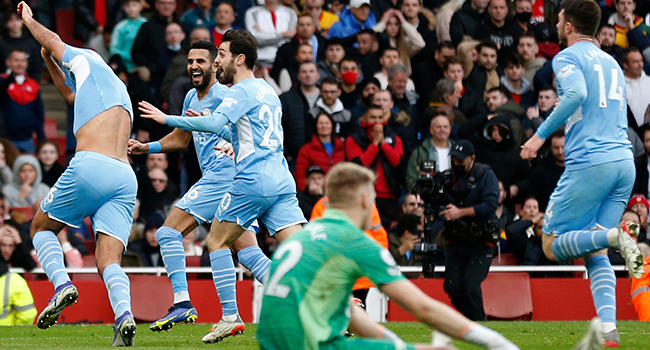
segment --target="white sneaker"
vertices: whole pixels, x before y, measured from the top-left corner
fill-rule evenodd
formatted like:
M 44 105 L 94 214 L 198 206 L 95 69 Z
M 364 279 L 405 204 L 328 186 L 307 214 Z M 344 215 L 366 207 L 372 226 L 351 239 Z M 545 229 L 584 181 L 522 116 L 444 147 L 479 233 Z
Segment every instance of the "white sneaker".
M 229 336 L 234 336 L 238 335 L 243 334 L 246 327 L 238 314 L 237 319 L 232 322 L 226 321 L 222 319 L 219 323 L 215 324 L 211 327 L 210 333 L 209 333 L 201 339 L 205 343 L 213 343 L 218 342 Z
M 610 230 L 610 234 L 608 234 L 608 240 L 611 246 L 619 250 L 621 254 L 625 259 L 630 274 L 636 278 L 641 278 L 644 272 L 643 265 L 643 257 L 638 248 L 636 240 L 639 234 L 639 226 L 635 223 L 629 221 L 625 221 L 618 224 L 614 230 Z
M 589 329 L 578 345 L 573 350 L 599 350 L 603 348 L 605 341 L 604 334 L 602 328 L 602 323 L 598 317 L 596 317 L 591 320 Z

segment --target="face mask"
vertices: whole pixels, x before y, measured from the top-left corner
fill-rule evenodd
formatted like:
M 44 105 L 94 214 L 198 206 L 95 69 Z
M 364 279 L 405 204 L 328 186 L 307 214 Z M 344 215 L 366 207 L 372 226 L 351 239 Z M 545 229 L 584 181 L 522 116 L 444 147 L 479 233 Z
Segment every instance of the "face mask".
M 355 84 L 358 78 L 359 74 L 358 72 L 354 72 L 350 71 L 351 72 L 348 72 L 341 74 L 341 78 L 343 82 L 349 85 L 351 85 Z
M 466 170 L 465 165 L 452 165 L 452 171 L 455 176 L 460 177 L 464 177 L 466 174 Z
M 529 23 L 532 16 L 532 12 L 520 12 L 522 13 L 517 13 L 515 16 L 517 20 L 518 21 L 522 23 Z
M 168 48 L 172 51 L 176 52 L 180 50 L 181 49 L 181 45 L 180 43 L 176 45 L 169 45 L 168 43 Z
M 361 128 L 366 128 L 367 130 L 371 130 L 373 129 L 375 125 L 379 124 L 380 125 L 384 125 L 384 126 L 388 123 L 384 121 L 385 122 L 377 123 L 373 123 L 361 122 L 360 125 Z
M 21 85 L 25 82 L 25 78 L 26 79 L 24 75 L 16 75 L 15 78 L 16 83 L 20 85 Z

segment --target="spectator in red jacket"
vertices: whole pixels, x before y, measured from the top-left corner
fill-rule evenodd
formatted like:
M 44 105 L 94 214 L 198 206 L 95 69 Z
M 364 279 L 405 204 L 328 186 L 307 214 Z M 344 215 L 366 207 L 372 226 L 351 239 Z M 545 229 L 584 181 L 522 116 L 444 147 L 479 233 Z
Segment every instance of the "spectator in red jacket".
M 326 174 L 331 166 L 345 159 L 345 150 L 344 143 L 335 135 L 333 127 L 334 123 L 331 116 L 323 112 L 318 115 L 315 121 L 316 134 L 312 136 L 312 138 L 310 142 L 301 147 L 298 154 L 294 174 L 296 180 L 298 193 L 305 189 L 306 183 L 307 170 L 313 166 L 319 166 Z
M 404 151 L 401 138 L 387 127 L 383 109 L 376 105 L 371 105 L 361 120 L 360 128 L 346 140 L 346 158 L 351 161 L 364 166 L 374 171 L 377 177 L 375 184 L 376 198 L 376 204 L 384 227 L 390 227 L 392 222 L 398 220 L 399 209 L 397 200 L 401 192 L 404 182 Z

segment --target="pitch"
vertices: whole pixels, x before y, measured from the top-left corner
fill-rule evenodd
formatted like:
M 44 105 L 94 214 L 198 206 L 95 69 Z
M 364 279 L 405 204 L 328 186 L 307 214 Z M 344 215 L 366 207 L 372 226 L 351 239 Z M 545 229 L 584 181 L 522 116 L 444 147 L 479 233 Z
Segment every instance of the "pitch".
M 0 327 L 0 349 L 41 349 L 45 348 L 84 349 L 111 349 L 112 325 L 58 325 L 45 331 L 32 326 Z M 532 350 L 552 350 L 572 349 L 588 328 L 588 322 L 487 322 L 483 324 L 500 332 L 517 344 L 521 349 Z M 254 336 L 256 332 L 256 324 L 248 324 L 244 336 L 228 338 L 219 344 L 202 344 L 201 338 L 210 325 L 179 325 L 169 332 L 154 333 L 149 331 L 147 324 L 139 324 L 134 347 L 145 349 L 166 349 L 170 348 L 197 349 L 207 348 L 235 350 L 248 350 L 259 349 L 257 341 Z M 650 322 L 618 321 L 622 344 L 620 349 L 631 349 L 638 350 L 650 348 Z M 431 337 L 430 329 L 419 323 L 387 323 L 386 326 L 395 332 L 407 342 L 429 343 Z M 460 349 L 480 349 L 477 347 L 458 342 L 454 344 Z

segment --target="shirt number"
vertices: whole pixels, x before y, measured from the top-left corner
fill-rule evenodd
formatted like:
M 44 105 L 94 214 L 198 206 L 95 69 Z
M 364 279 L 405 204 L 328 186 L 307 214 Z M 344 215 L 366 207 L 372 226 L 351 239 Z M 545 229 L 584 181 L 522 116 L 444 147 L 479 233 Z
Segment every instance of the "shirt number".
M 623 88 L 618 85 L 618 71 L 614 68 L 611 69 L 611 84 L 608 97 L 606 94 L 606 88 L 605 79 L 604 75 L 603 68 L 600 64 L 594 64 L 594 70 L 598 73 L 599 89 L 599 107 L 603 108 L 607 108 L 608 105 L 607 98 L 619 101 L 620 105 L 620 109 L 622 112 L 624 104 Z
M 268 128 L 264 131 L 263 139 L 260 144 L 260 147 L 265 147 L 276 148 L 281 141 L 282 143 L 282 138 L 278 131 L 282 110 L 280 106 L 277 106 L 274 113 L 272 113 L 270 106 L 265 103 L 261 108 L 259 112 L 259 120 L 264 121 L 267 115 L 269 118 L 269 124 Z M 271 138 L 274 133 L 276 138 Z
M 264 293 L 266 295 L 278 297 L 283 299 L 287 297 L 290 290 L 289 286 L 279 284 L 279 282 L 285 274 L 295 267 L 302 257 L 303 251 L 302 243 L 298 241 L 292 241 L 285 244 L 281 245 L 275 254 L 278 259 L 282 259 L 286 252 L 288 257 L 279 264 L 267 285 L 266 289 Z

